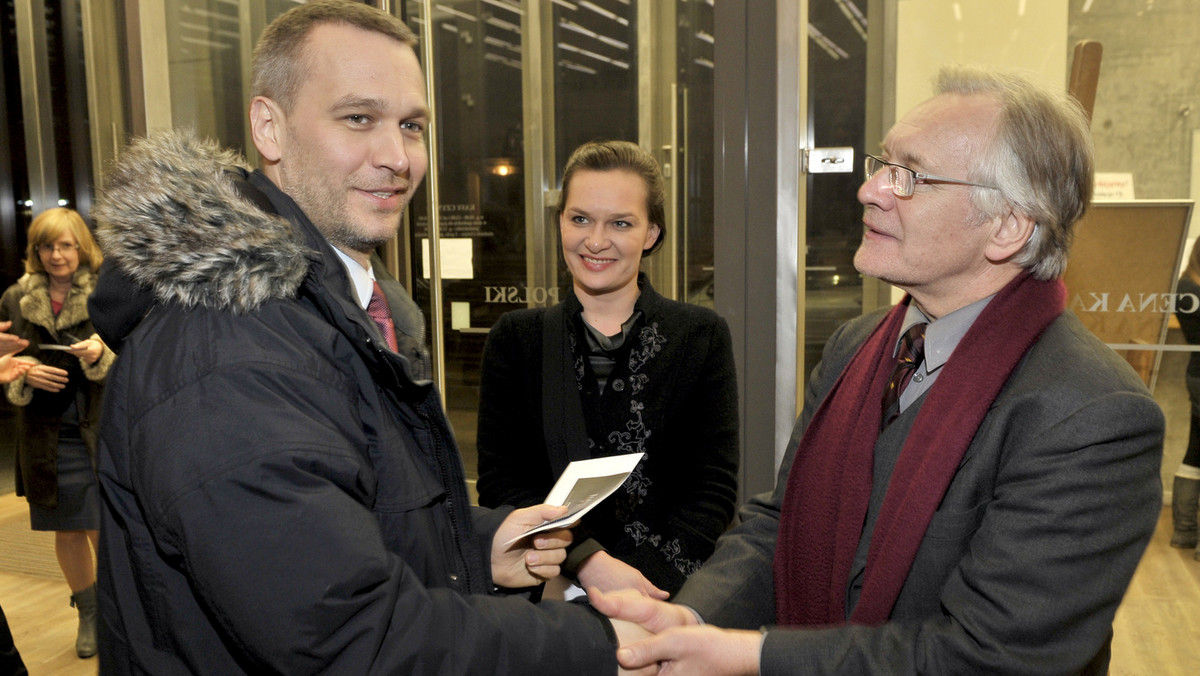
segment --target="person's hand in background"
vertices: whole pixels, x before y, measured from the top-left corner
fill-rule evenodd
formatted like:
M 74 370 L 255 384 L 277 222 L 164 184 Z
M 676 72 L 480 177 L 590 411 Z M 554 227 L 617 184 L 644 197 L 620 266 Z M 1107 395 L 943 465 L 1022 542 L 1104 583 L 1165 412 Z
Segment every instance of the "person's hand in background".
M 26 348 L 29 344 L 28 340 L 21 338 L 14 334 L 6 333 L 7 330 L 11 328 L 12 322 L 10 321 L 0 322 L 0 356 L 4 356 L 14 354 L 19 352 Z

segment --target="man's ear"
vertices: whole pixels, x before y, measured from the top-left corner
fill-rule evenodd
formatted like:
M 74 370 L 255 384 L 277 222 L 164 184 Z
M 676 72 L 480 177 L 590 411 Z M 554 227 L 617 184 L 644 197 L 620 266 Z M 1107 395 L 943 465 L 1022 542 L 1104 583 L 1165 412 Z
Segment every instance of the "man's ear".
M 264 96 L 257 96 L 250 102 L 250 118 L 253 143 L 266 163 L 278 162 L 282 154 L 284 117 L 282 111 L 276 102 Z
M 985 252 L 987 259 L 994 262 L 999 262 L 1007 260 L 1019 252 L 1033 234 L 1036 224 L 1034 220 L 1022 212 L 1010 208 L 1004 215 L 994 218 L 986 225 L 992 229 Z

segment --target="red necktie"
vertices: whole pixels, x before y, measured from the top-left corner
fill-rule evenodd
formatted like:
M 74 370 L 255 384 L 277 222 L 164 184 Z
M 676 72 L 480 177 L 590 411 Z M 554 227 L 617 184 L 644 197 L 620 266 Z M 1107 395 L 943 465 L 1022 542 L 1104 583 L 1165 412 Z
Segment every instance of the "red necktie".
M 371 297 L 367 307 L 367 313 L 379 328 L 389 348 L 394 352 L 399 351 L 394 326 L 387 301 L 378 283 L 373 280 L 373 288 Z
M 896 357 L 897 362 L 882 399 L 882 417 L 881 426 L 885 427 L 898 417 L 900 396 L 911 380 L 911 376 L 923 359 L 926 323 L 917 323 L 910 327 L 901 337 Z

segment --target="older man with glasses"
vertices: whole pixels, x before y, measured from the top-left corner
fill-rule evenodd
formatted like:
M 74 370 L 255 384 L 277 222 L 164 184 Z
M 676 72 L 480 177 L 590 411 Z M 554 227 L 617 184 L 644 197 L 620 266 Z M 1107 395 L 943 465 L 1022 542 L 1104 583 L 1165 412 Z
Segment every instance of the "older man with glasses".
M 1161 507 L 1162 413 L 1135 373 L 1067 311 L 1062 281 L 1072 229 L 1090 200 L 1093 176 L 1091 136 L 1079 106 L 1008 74 L 953 67 L 940 73 L 934 97 L 916 107 L 889 132 L 879 156 L 868 156 L 858 198 L 865 208 L 856 268 L 907 292 L 896 306 L 852 320 L 833 334 L 814 372 L 774 492 L 749 501 L 740 524 L 720 541 L 713 556 L 669 604 L 619 595 L 598 595 L 593 603 L 612 616 L 638 621 L 659 635 L 621 649 L 617 659 L 628 668 L 654 664 L 687 674 L 1106 673 L 1113 616 L 1155 526 Z

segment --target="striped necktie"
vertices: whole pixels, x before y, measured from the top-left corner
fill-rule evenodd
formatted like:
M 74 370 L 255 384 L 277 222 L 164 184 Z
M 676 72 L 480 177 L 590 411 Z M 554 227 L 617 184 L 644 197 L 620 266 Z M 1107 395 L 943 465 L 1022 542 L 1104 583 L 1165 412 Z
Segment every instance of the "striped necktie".
M 388 304 L 380 286 L 377 281 L 373 281 L 373 287 L 372 294 L 367 307 L 367 313 L 379 328 L 389 348 L 394 352 L 399 351 L 393 322 Z
M 911 376 L 924 357 L 925 331 L 928 323 L 917 323 L 910 327 L 901 337 L 896 356 L 897 362 L 883 396 L 881 427 L 885 427 L 898 417 L 900 396 L 911 380 Z

